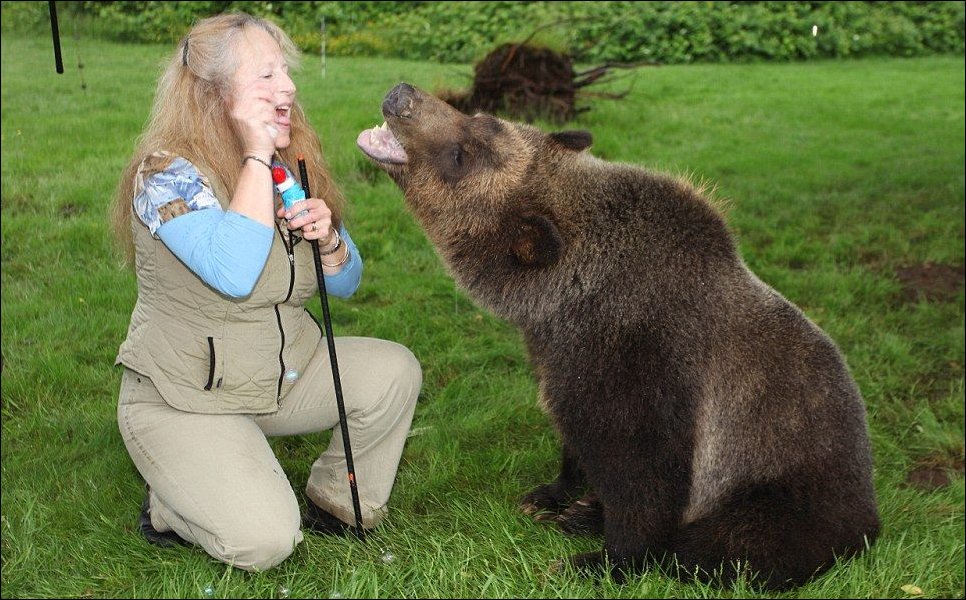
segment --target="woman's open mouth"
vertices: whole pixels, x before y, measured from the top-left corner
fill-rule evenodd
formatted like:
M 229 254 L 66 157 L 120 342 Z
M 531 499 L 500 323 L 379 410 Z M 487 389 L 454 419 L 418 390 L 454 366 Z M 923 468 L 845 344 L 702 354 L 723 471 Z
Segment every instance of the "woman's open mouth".
M 281 128 L 290 129 L 291 125 L 290 113 L 291 109 L 291 105 L 284 105 L 276 106 L 275 111 L 276 114 L 275 119 L 275 124 Z

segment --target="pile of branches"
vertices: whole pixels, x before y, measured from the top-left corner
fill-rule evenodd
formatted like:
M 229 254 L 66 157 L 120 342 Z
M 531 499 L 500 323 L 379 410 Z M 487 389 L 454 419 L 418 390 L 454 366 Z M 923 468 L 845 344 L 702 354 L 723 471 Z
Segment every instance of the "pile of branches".
M 473 86 L 467 91 L 438 91 L 437 95 L 462 112 L 469 114 L 480 112 L 505 115 L 510 118 L 531 122 L 536 119 L 543 119 L 555 123 L 564 123 L 590 108 L 577 106 L 578 97 L 591 96 L 613 99 L 623 98 L 630 90 L 618 93 L 592 92 L 584 88 L 596 83 L 603 83 L 606 75 L 616 68 L 631 68 L 649 63 L 622 64 L 608 63 L 577 73 L 569 57 L 547 48 L 532 45 L 526 42 L 499 45 L 474 67 Z

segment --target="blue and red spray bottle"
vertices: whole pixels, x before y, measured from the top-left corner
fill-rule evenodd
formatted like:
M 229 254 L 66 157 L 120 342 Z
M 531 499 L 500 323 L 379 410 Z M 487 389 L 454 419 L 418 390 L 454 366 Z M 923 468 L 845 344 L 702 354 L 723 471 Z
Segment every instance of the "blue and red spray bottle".
M 275 187 L 282 198 L 286 210 L 290 210 L 293 205 L 306 199 L 306 195 L 305 191 L 302 187 L 295 179 L 291 172 L 283 165 L 275 163 L 272 168 L 272 176 Z M 291 218 L 294 219 L 308 213 L 307 208 Z

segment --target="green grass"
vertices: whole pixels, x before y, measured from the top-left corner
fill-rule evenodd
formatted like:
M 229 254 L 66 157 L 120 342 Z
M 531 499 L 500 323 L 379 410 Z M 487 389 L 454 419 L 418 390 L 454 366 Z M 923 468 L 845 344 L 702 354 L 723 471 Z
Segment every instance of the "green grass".
M 65 43 L 66 74 L 55 74 L 49 37 L 2 39 L 2 596 L 6 597 L 201 597 L 209 585 L 214 597 L 720 597 L 759 597 L 745 586 L 723 591 L 650 573 L 622 586 L 547 571 L 553 559 L 600 546 L 599 538 L 570 538 L 524 517 L 515 509 L 518 496 L 555 475 L 559 441 L 535 402 L 536 389 L 517 331 L 471 304 L 450 280 L 389 179 L 368 167 L 353 143 L 359 130 L 379 123 L 381 96 L 401 79 L 431 90 L 466 84 L 470 66 L 331 57 L 323 80 L 317 58 L 308 57 L 296 80 L 309 116 L 323 138 L 336 178 L 352 202 L 350 227 L 366 261 L 366 279 L 354 299 L 331 302 L 336 334 L 384 337 L 410 346 L 423 365 L 425 384 L 391 502 L 391 518 L 367 543 L 309 536 L 288 560 L 268 573 L 248 574 L 217 563 L 198 549 L 163 550 L 147 545 L 134 529 L 142 491 L 115 424 L 115 405 L 120 372 L 112 365 L 136 296 L 133 274 L 121 268 L 106 223 L 109 198 L 148 112 L 159 63 L 167 49 L 72 40 Z M 827 330 L 843 350 L 868 403 L 876 467 L 875 482 L 885 529 L 870 552 L 785 597 L 908 597 L 900 586 L 916 584 L 928 598 L 964 596 L 964 485 L 961 470 L 948 486 L 929 492 L 905 483 L 914 465 L 939 458 L 962 465 L 964 438 L 964 296 L 902 303 L 896 269 L 929 261 L 959 266 L 964 264 L 964 59 L 940 58 L 773 65 L 661 67 L 638 70 L 623 102 L 596 100 L 573 126 L 593 131 L 597 156 L 690 175 L 716 184 L 748 265 Z M 273 441 L 294 488 L 301 490 L 326 434 Z

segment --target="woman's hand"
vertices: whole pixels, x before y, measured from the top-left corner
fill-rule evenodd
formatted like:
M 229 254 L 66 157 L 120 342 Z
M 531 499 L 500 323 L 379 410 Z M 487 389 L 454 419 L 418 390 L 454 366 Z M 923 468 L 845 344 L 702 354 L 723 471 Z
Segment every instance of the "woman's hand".
M 323 200 L 316 198 L 309 198 L 292 205 L 291 209 L 280 208 L 277 213 L 277 217 L 288 219 L 288 228 L 292 230 L 301 229 L 301 236 L 307 240 L 318 240 L 321 247 L 324 251 L 327 245 L 335 241 L 332 225 L 332 213 Z M 305 214 L 299 215 L 303 210 L 308 210 Z
M 231 115 L 246 154 L 252 154 L 269 163 L 276 150 L 276 142 L 279 132 L 274 123 L 276 112 L 271 87 L 263 80 L 258 80 L 237 91 L 232 106 Z

